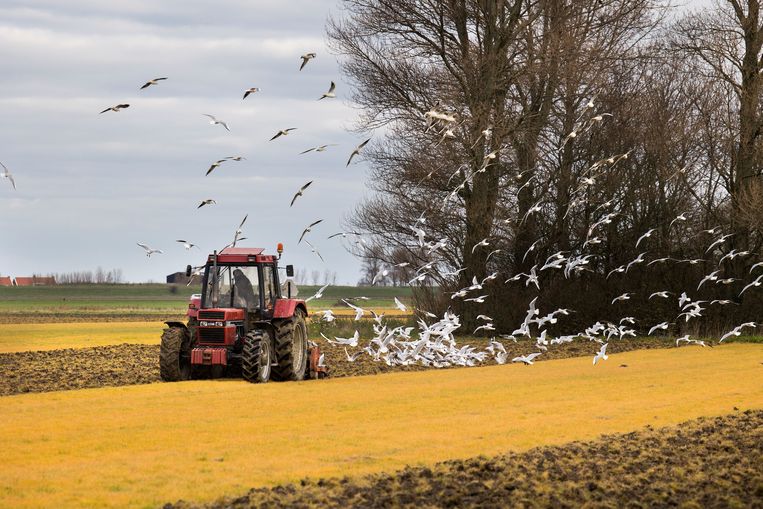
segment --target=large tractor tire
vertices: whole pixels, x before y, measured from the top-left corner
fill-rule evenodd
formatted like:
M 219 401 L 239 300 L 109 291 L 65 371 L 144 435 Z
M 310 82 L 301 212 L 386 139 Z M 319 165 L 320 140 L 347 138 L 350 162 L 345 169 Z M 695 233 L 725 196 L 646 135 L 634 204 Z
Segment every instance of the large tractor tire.
M 273 370 L 273 378 L 280 381 L 303 380 L 307 371 L 308 355 L 308 338 L 304 312 L 298 309 L 292 318 L 273 322 L 275 333 L 275 349 L 277 364 Z
M 179 381 L 191 379 L 190 339 L 187 330 L 180 327 L 171 327 L 164 330 L 161 338 L 160 355 L 160 374 L 163 381 Z
M 264 331 L 252 331 L 246 337 L 243 346 L 241 368 L 243 378 L 252 383 L 265 383 L 270 379 L 273 359 L 271 345 L 271 339 L 268 333 Z

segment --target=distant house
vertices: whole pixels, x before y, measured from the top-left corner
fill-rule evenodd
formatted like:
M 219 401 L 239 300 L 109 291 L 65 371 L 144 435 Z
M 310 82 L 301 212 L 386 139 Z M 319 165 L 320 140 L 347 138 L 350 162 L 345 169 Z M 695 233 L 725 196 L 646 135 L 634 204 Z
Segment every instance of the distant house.
M 0 286 L 14 286 L 13 278 L 9 277 L 0 277 Z
M 177 272 L 166 276 L 166 280 L 167 284 L 184 284 L 184 285 L 188 283 L 190 278 L 186 276 L 184 272 Z
M 16 286 L 47 286 L 56 284 L 55 277 L 41 277 L 37 276 L 27 277 L 23 277 L 17 276 L 15 279 Z

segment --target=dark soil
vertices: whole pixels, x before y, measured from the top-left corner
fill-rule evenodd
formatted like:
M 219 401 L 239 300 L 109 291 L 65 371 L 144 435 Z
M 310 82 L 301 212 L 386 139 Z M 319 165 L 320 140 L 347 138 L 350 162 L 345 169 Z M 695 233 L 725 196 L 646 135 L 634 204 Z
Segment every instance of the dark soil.
M 124 345 L 0 354 L 0 396 L 30 392 L 41 392 L 112 386 L 118 386 L 159 382 L 159 345 Z M 319 340 L 331 377 L 369 375 L 399 371 L 418 371 L 431 368 L 421 366 L 391 367 L 380 361 L 375 361 L 365 354 L 353 363 L 348 362 L 343 348 L 327 344 L 324 340 Z M 539 357 L 538 361 L 570 357 L 594 355 L 600 346 L 585 340 L 577 340 L 571 343 L 555 346 Z M 649 338 L 645 339 L 630 339 L 610 342 L 608 354 L 638 349 L 665 348 L 674 346 L 673 340 Z M 510 358 L 536 351 L 532 341 L 503 341 Z M 479 338 L 462 342 L 482 347 L 487 346 L 487 342 Z M 491 357 L 485 364 L 495 364 Z
M 749 411 L 732 415 L 694 420 L 672 427 L 605 436 L 590 442 L 574 442 L 563 446 L 541 447 L 522 453 L 444 462 L 430 467 L 410 467 L 394 473 L 382 473 L 357 478 L 305 479 L 299 483 L 267 488 L 256 488 L 241 496 L 223 498 L 211 505 L 199 505 L 182 501 L 165 505 L 164 509 L 215 508 L 266 508 L 351 507 L 374 508 L 402 507 L 419 508 L 444 507 L 571 507 L 608 508 L 683 507 L 698 508 L 735 507 L 763 508 L 763 410 Z

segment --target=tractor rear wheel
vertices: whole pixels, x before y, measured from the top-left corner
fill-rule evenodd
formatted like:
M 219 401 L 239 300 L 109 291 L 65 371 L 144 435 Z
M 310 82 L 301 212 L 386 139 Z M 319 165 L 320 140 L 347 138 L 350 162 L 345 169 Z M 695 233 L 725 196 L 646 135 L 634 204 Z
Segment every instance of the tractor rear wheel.
M 161 338 L 160 355 L 160 374 L 163 381 L 179 381 L 191 379 L 190 339 L 187 331 L 180 327 L 171 327 L 164 330 Z
M 241 366 L 243 378 L 247 381 L 254 383 L 264 383 L 268 381 L 271 375 L 272 355 L 271 342 L 270 335 L 265 331 L 251 331 L 246 337 L 243 346 Z
M 298 309 L 293 317 L 284 320 L 274 321 L 273 325 L 275 330 L 275 345 L 277 364 L 273 371 L 273 378 L 280 381 L 297 380 L 303 380 L 307 369 L 308 358 L 307 351 L 307 344 L 308 338 L 304 312 Z

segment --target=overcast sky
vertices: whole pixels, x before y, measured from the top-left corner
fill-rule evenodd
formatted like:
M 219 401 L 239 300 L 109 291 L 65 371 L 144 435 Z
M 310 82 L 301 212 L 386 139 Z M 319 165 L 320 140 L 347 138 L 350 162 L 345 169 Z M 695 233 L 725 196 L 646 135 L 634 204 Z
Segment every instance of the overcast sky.
M 217 1 L 123 0 L 4 0 L 0 5 L 0 56 L 3 76 L 0 85 L 0 159 L 14 174 L 18 189 L 14 192 L 6 179 L 0 180 L 0 274 L 9 275 L 121 268 L 127 281 L 163 281 L 165 275 L 203 261 L 205 253 L 228 243 L 244 214 L 249 214 L 242 245 L 264 247 L 273 253 L 277 242 L 286 244 L 283 262 L 304 268 L 337 271 L 340 284 L 357 282 L 360 263 L 347 253 L 338 239 L 326 240 L 364 196 L 366 167 L 362 161 L 345 169 L 348 154 L 365 137 L 354 131 L 357 113 L 347 99 L 348 91 L 339 74 L 337 60 L 326 48 L 324 24 L 329 14 L 338 12 L 336 0 L 221 0 Z M 303 228 L 316 219 L 325 219 L 308 237 L 326 259 L 325 266 L 298 238 Z M 245 155 L 246 161 L 226 163 L 207 177 L 203 175 L 214 160 L 233 155 Z M 337 81 L 337 99 L 316 101 L 333 80 Z M 339 144 L 325 152 L 298 155 L 304 149 L 329 142 Z M 308 179 L 315 182 L 290 209 L 291 196 Z M 200 245 L 202 251 L 187 252 L 174 240 L 183 238 Z M 148 259 L 136 242 L 141 242 L 165 251 Z M 209 124 L 203 112 L 227 121 L 231 131 Z M 287 137 L 267 141 L 277 130 L 289 127 L 299 128 Z M 130 109 L 98 115 L 101 110 L 119 103 L 130 103 Z M 299 72 L 300 56 L 308 51 L 319 55 Z M 167 76 L 168 80 L 139 92 L 148 79 Z M 255 86 L 263 90 L 243 101 L 243 90 Z M 200 200 L 213 197 L 219 204 L 197 209 Z

